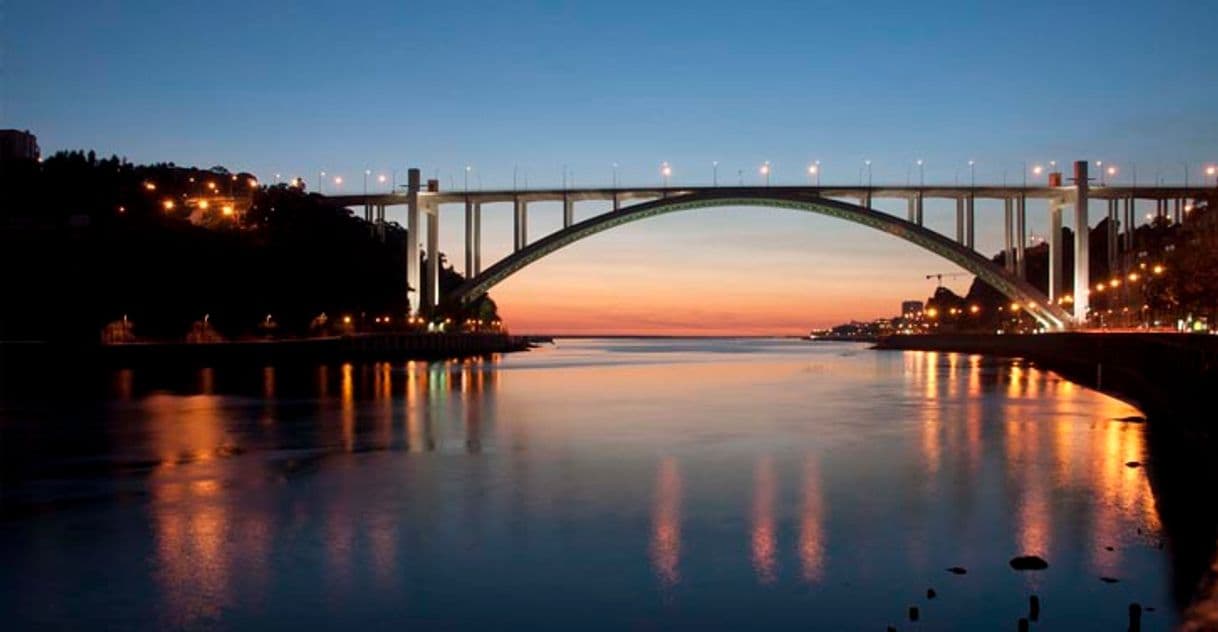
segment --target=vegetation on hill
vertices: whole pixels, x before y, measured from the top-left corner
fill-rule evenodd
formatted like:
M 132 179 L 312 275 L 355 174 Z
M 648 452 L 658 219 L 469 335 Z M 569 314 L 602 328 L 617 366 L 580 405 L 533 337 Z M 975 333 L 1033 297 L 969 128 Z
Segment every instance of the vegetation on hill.
M 5 271 L 4 301 L 0 314 L 0 339 L 96 340 L 106 326 L 126 321 L 141 339 L 181 339 L 201 325 L 221 337 L 298 335 L 374 329 L 419 327 L 409 322 L 404 259 L 407 232 L 396 224 L 374 225 L 315 194 L 306 193 L 302 184 L 264 186 L 249 174 L 162 164 L 139 166 L 117 157 L 99 159 L 93 152 L 60 152 L 41 162 L 11 162 L 0 165 L 0 263 Z M 494 303 L 486 299 L 459 313 L 451 310 L 431 317 L 460 323 L 471 317 L 497 321 Z M 440 256 L 442 292 L 450 290 L 464 281 Z

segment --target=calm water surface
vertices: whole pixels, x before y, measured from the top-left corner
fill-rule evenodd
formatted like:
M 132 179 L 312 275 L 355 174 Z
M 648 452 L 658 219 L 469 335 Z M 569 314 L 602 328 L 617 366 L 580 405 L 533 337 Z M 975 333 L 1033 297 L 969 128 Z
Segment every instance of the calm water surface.
M 560 340 L 557 347 L 485 361 L 123 371 L 68 377 L 68 366 L 6 389 L 0 407 L 3 466 L 0 606 L 16 627 L 213 628 L 378 626 L 406 624 L 418 629 L 652 629 L 697 628 L 906 629 L 908 606 L 920 607 L 919 629 L 1014 629 L 1034 592 L 1043 602 L 1038 630 L 1124 629 L 1129 602 L 1150 606 L 1144 629 L 1167 629 L 1175 623 L 1170 564 L 1146 468 L 1125 465 L 1146 459 L 1146 425 L 1121 421 L 1136 409 L 1023 364 L 954 354 L 874 352 L 857 345 L 754 340 Z M 1051 564 L 1046 571 L 1016 573 L 1007 562 L 1019 554 L 1039 554 Z

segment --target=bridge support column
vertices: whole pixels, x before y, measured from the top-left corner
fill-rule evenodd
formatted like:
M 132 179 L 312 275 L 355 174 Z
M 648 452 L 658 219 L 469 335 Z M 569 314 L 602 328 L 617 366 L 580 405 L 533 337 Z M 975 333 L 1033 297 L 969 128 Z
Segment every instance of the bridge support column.
M 1017 275 L 1019 279 L 1026 280 L 1026 244 L 1027 240 L 1026 219 L 1026 195 L 1021 193 L 1020 197 L 1016 201 L 1016 259 Z
M 965 240 L 964 237 L 965 232 L 964 223 L 965 219 L 964 208 L 964 202 L 963 198 L 956 198 L 956 239 L 957 243 L 963 244 Z
M 1074 172 L 1076 187 L 1075 212 L 1074 269 L 1074 315 L 1078 324 L 1085 324 L 1089 310 L 1088 291 L 1090 286 L 1089 263 L 1089 186 L 1087 161 L 1075 161 Z
M 907 199 L 907 221 L 911 223 L 916 223 L 916 201 L 915 197 L 911 197 Z
M 1049 212 L 1049 275 L 1048 284 L 1050 301 L 1056 303 L 1064 296 L 1063 279 L 1062 230 L 1062 210 L 1060 201 L 1056 199 L 1050 201 Z
M 615 211 L 619 210 L 620 206 L 618 192 L 614 191 L 612 198 L 612 209 Z
M 573 220 L 574 216 L 574 201 L 572 200 L 564 193 L 563 206 L 563 227 L 566 228 L 570 227 L 574 222 Z
M 1115 199 L 1107 200 L 1108 208 L 1107 216 L 1108 222 L 1106 234 L 1107 236 L 1107 252 L 1108 272 L 1111 277 L 1117 275 L 1118 247 L 1119 226 L 1118 225 L 1118 207 L 1119 201 Z
M 1183 200 L 1180 198 L 1176 198 L 1174 201 L 1174 221 L 1177 223 L 1182 223 L 1183 219 Z
M 481 226 L 482 206 L 480 202 L 474 204 L 474 275 L 480 274 L 482 270 L 481 261 Z
M 919 226 L 924 226 L 924 196 L 922 191 L 919 191 L 916 196 L 915 217 L 914 222 Z
M 1135 198 L 1131 196 L 1124 200 L 1124 247 L 1126 251 L 1132 250 L 1134 239 L 1134 231 L 1136 224 L 1136 209 Z
M 420 262 L 419 251 L 420 231 L 420 218 L 419 195 L 421 178 L 419 169 L 412 168 L 408 170 L 407 203 L 406 275 L 407 279 L 407 297 L 411 314 L 417 316 L 420 312 L 421 303 Z
M 1016 266 L 1013 240 L 1013 200 L 1007 196 L 1004 200 L 1004 268 L 1008 274 L 1014 274 Z
M 966 242 L 965 244 L 968 249 L 973 250 L 975 243 L 975 197 L 971 192 L 967 200 L 966 213 Z
M 465 241 L 464 248 L 465 260 L 464 273 L 467 278 L 471 278 L 475 275 L 474 268 L 474 257 L 475 253 L 474 238 L 474 206 L 472 201 L 466 196 L 465 203 Z
M 438 247 L 439 239 L 440 221 L 439 206 L 432 206 L 427 214 L 427 250 L 426 291 L 427 297 L 426 301 L 429 309 L 434 309 L 439 303 L 440 296 L 439 279 L 439 252 Z
M 517 197 L 514 201 L 514 249 L 518 251 L 524 248 L 527 244 L 527 202 Z

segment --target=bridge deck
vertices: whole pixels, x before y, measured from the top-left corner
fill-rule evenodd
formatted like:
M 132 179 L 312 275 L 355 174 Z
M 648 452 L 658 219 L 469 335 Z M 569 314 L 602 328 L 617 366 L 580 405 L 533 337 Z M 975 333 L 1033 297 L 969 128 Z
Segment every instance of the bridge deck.
M 1013 199 L 1017 198 L 1071 201 L 1075 195 L 1076 187 L 978 185 L 974 186 L 904 186 L 878 185 L 874 186 L 774 186 L 617 187 L 572 188 L 420 192 L 420 198 L 434 204 L 481 203 L 569 201 L 626 201 L 676 196 L 685 194 L 715 192 L 754 197 L 769 192 L 779 195 L 801 194 L 831 198 L 914 199 L 920 195 L 924 199 Z M 1166 200 L 1207 197 L 1218 193 L 1218 188 L 1210 186 L 1101 186 L 1092 184 L 1088 189 L 1090 198 L 1105 200 L 1134 198 L 1140 200 Z M 369 204 L 390 206 L 408 203 L 405 190 L 397 193 L 383 193 L 331 195 L 325 197 L 345 206 Z

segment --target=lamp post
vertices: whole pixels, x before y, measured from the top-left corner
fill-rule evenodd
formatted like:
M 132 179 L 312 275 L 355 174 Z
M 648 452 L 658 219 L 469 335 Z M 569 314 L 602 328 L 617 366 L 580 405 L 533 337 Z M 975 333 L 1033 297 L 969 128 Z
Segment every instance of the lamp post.
M 464 188 L 465 192 L 469 192 L 469 176 L 472 169 L 471 165 L 466 165 L 464 171 Z
M 1218 167 L 1211 165 L 1206 167 L 1206 176 L 1215 176 L 1215 187 L 1218 188 Z
M 916 161 L 919 171 L 919 187 L 924 187 L 924 162 L 921 158 Z
M 765 185 L 767 188 L 770 184 L 770 173 L 771 169 L 769 161 L 765 161 L 761 166 L 759 170 L 761 174 L 764 178 Z
M 613 162 L 612 165 L 612 185 L 614 189 L 618 188 L 618 170 L 619 166 L 617 162 Z
M 363 184 L 363 193 L 366 197 L 368 190 L 367 191 L 368 180 L 368 176 L 371 175 L 371 171 L 367 169 L 364 171 Z
M 872 163 L 870 159 L 864 161 L 866 167 L 867 179 L 867 187 L 870 188 L 872 187 Z
M 666 188 L 669 186 L 669 179 L 671 175 L 672 171 L 671 167 L 667 162 L 663 162 L 660 170 L 662 177 L 663 186 Z
M 971 188 L 975 187 L 975 160 L 969 160 L 968 163 L 970 170 L 970 186 Z
M 819 165 L 815 163 L 808 166 L 808 172 L 810 184 L 814 184 L 815 186 L 819 186 Z
M 319 172 L 318 185 L 318 193 L 321 194 L 323 193 L 323 188 L 324 180 L 326 176 L 326 172 L 323 170 Z
M 718 186 L 717 181 L 717 174 L 719 162 L 717 160 L 712 162 L 712 186 L 716 187 Z

